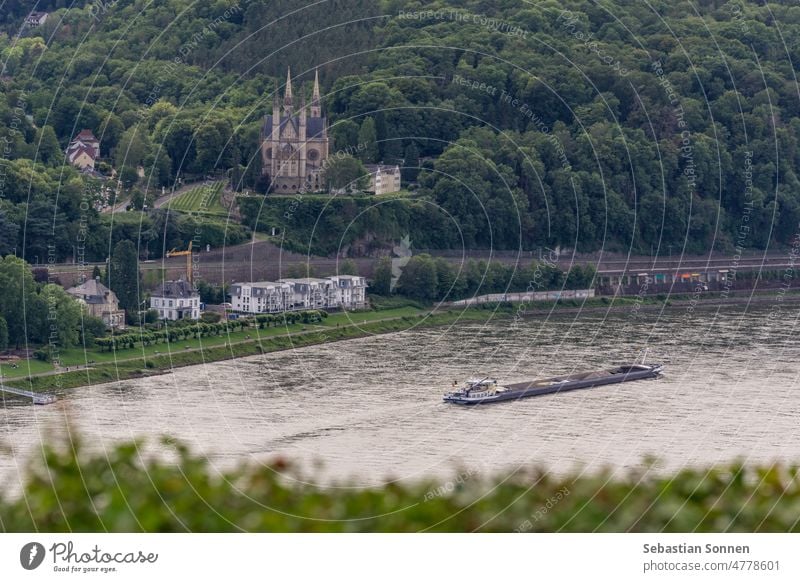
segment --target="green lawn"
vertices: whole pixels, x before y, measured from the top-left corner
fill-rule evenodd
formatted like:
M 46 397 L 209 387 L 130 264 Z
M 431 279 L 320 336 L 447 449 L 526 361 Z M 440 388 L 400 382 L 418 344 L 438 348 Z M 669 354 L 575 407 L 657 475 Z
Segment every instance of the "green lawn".
M 402 317 L 418 315 L 424 311 L 414 307 L 404 307 L 400 308 L 379 311 L 345 312 L 332 313 L 327 319 L 323 320 L 322 326 L 331 326 L 361 323 L 365 321 L 373 321 L 390 318 Z
M 200 349 L 221 346 L 229 342 L 234 343 L 244 341 L 260 337 L 271 337 L 287 333 L 285 327 L 271 327 L 273 328 L 257 329 L 252 328 L 246 331 L 239 331 L 224 335 L 182 340 L 170 343 L 162 343 L 145 346 L 138 344 L 135 348 L 118 350 L 116 352 L 102 351 L 93 348 L 85 350 L 78 348 L 61 351 L 62 362 L 63 366 L 83 365 L 88 362 L 105 363 L 125 359 L 161 355 L 195 349 Z M 301 331 L 303 326 L 289 326 L 290 331 L 294 332 Z
M 172 210 L 186 212 L 219 215 L 227 216 L 228 212 L 222 205 L 220 200 L 222 191 L 225 186 L 224 180 L 210 184 L 204 184 L 196 187 L 182 194 L 169 202 L 169 208 Z
M 419 193 L 408 191 L 410 190 L 401 189 L 400 191 L 385 194 L 377 195 L 381 200 L 393 199 L 406 198 L 412 198 L 419 197 Z
M 21 360 L 16 362 L 17 368 L 12 367 L 10 364 L 0 364 L 0 376 L 3 378 L 18 378 L 27 376 L 30 374 L 36 374 L 51 371 L 54 369 L 53 365 L 47 362 L 32 359 L 30 360 Z
M 266 328 L 262 329 L 253 328 L 224 335 L 182 340 L 168 344 L 162 343 L 146 346 L 139 344 L 131 349 L 118 350 L 114 352 L 77 348 L 61 351 L 61 362 L 63 366 L 85 365 L 89 362 L 104 363 L 127 359 L 169 354 L 191 350 L 204 349 L 221 346 L 229 342 L 234 343 L 284 335 L 288 333 L 309 332 L 319 329 L 356 324 L 384 319 L 418 315 L 423 312 L 413 306 L 382 311 L 344 312 L 332 314 L 320 324 L 299 324 Z M 16 376 L 28 375 L 26 371 Z M 44 369 L 31 372 L 48 371 Z

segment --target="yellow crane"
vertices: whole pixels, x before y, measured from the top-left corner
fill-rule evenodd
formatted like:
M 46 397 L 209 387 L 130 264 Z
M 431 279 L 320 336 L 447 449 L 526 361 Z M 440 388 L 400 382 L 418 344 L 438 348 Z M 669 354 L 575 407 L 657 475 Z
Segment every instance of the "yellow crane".
M 188 283 L 193 283 L 192 256 L 192 241 L 190 241 L 189 245 L 187 250 L 179 251 L 173 249 L 165 254 L 167 258 L 182 256 L 186 256 L 186 274 Z

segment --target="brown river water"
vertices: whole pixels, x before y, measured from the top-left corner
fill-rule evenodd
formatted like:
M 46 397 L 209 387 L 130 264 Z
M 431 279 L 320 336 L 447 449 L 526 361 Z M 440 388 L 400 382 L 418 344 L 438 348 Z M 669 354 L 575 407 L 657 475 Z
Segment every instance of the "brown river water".
M 799 396 L 800 348 L 797 338 L 798 305 L 776 303 L 753 308 L 645 310 L 634 307 L 615 312 L 590 312 L 419 329 L 174 370 L 171 374 L 64 391 L 57 404 L 43 407 L 8 403 L 0 412 L 0 476 L 9 488 L 18 489 L 25 462 L 46 442 L 64 438 L 66 421 L 98 453 L 118 442 L 145 436 L 155 454 L 163 451 L 157 437 L 168 434 L 189 444 L 195 452 L 206 456 L 215 469 L 224 470 L 242 462 L 261 463 L 280 455 L 299 465 L 304 480 L 369 487 L 392 479 L 413 481 L 454 474 L 459 469 L 500 476 L 521 466 L 540 465 L 557 472 L 593 472 L 605 467 L 621 475 L 655 457 L 655 470 L 671 471 L 687 466 L 708 466 L 738 460 L 751 463 L 800 462 Z M 645 345 L 650 347 L 650 360 L 666 364 L 663 378 L 470 408 L 441 403 L 441 394 L 456 379 L 487 375 L 509 382 L 607 366 L 632 360 Z

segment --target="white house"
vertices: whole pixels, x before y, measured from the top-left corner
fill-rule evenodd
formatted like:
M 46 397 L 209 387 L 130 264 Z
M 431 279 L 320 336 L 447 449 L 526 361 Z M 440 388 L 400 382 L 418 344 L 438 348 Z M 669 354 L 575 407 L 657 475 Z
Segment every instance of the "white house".
M 83 170 L 94 170 L 96 161 L 99 156 L 100 150 L 100 143 L 91 130 L 84 129 L 71 141 L 66 152 L 68 160 L 71 164 Z
M 200 296 L 194 289 L 191 283 L 183 280 L 165 282 L 155 291 L 151 295 L 149 308 L 157 310 L 160 319 L 173 320 L 189 319 L 196 320 L 200 318 Z
M 25 23 L 31 27 L 37 27 L 43 25 L 46 21 L 48 17 L 48 13 L 44 12 L 31 12 L 25 20 Z
M 281 312 L 287 310 L 287 305 L 291 299 L 291 286 L 287 283 L 262 281 L 249 283 L 237 283 L 230 286 L 229 291 L 231 298 L 231 310 L 239 312 L 256 314 Z
M 336 295 L 335 300 L 339 307 L 346 309 L 356 309 L 366 307 L 366 289 L 367 285 L 365 277 L 350 275 L 337 275 L 329 278 L 333 285 Z
M 398 165 L 367 165 L 366 168 L 369 173 L 370 181 L 369 191 L 373 192 L 377 195 L 386 194 L 399 191 L 401 188 L 401 173 Z

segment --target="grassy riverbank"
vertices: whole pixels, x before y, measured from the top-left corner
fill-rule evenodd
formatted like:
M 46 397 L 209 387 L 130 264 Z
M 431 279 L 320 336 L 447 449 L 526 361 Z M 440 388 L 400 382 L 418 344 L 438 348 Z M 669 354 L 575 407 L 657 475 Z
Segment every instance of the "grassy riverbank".
M 52 369 L 38 375 L 6 381 L 6 385 L 40 391 L 53 390 L 141 377 L 165 373 L 174 368 L 249 356 L 325 343 L 407 330 L 419 326 L 445 325 L 459 321 L 484 321 L 492 317 L 492 312 L 487 310 L 468 310 L 465 314 L 447 310 L 433 314 L 415 307 L 404 307 L 383 311 L 341 313 L 329 316 L 322 324 L 307 325 L 299 324 L 263 329 L 252 328 L 218 336 L 111 351 L 87 350 L 67 350 L 62 355 L 62 366 L 84 366 L 57 374 Z
M 407 330 L 411 328 L 448 325 L 464 321 L 482 322 L 497 318 L 541 317 L 551 314 L 570 314 L 625 310 L 635 307 L 652 309 L 734 305 L 774 301 L 775 297 L 764 295 L 752 299 L 747 295 L 722 297 L 718 294 L 706 293 L 698 295 L 667 295 L 635 297 L 601 297 L 583 300 L 570 299 L 553 302 L 539 302 L 484 304 L 466 307 L 442 307 L 434 308 L 395 298 L 378 300 L 379 310 L 335 313 L 318 324 L 297 324 L 259 329 L 254 327 L 217 336 L 187 339 L 170 343 L 104 351 L 98 348 L 63 350 L 60 355 L 62 368 L 57 370 L 49 363 L 32 360 L 21 360 L 14 369 L 7 365 L 0 366 L 5 383 L 10 386 L 45 391 L 136 378 L 166 373 L 175 368 L 261 354 L 323 343 Z M 800 301 L 800 293 L 787 293 L 780 301 Z

